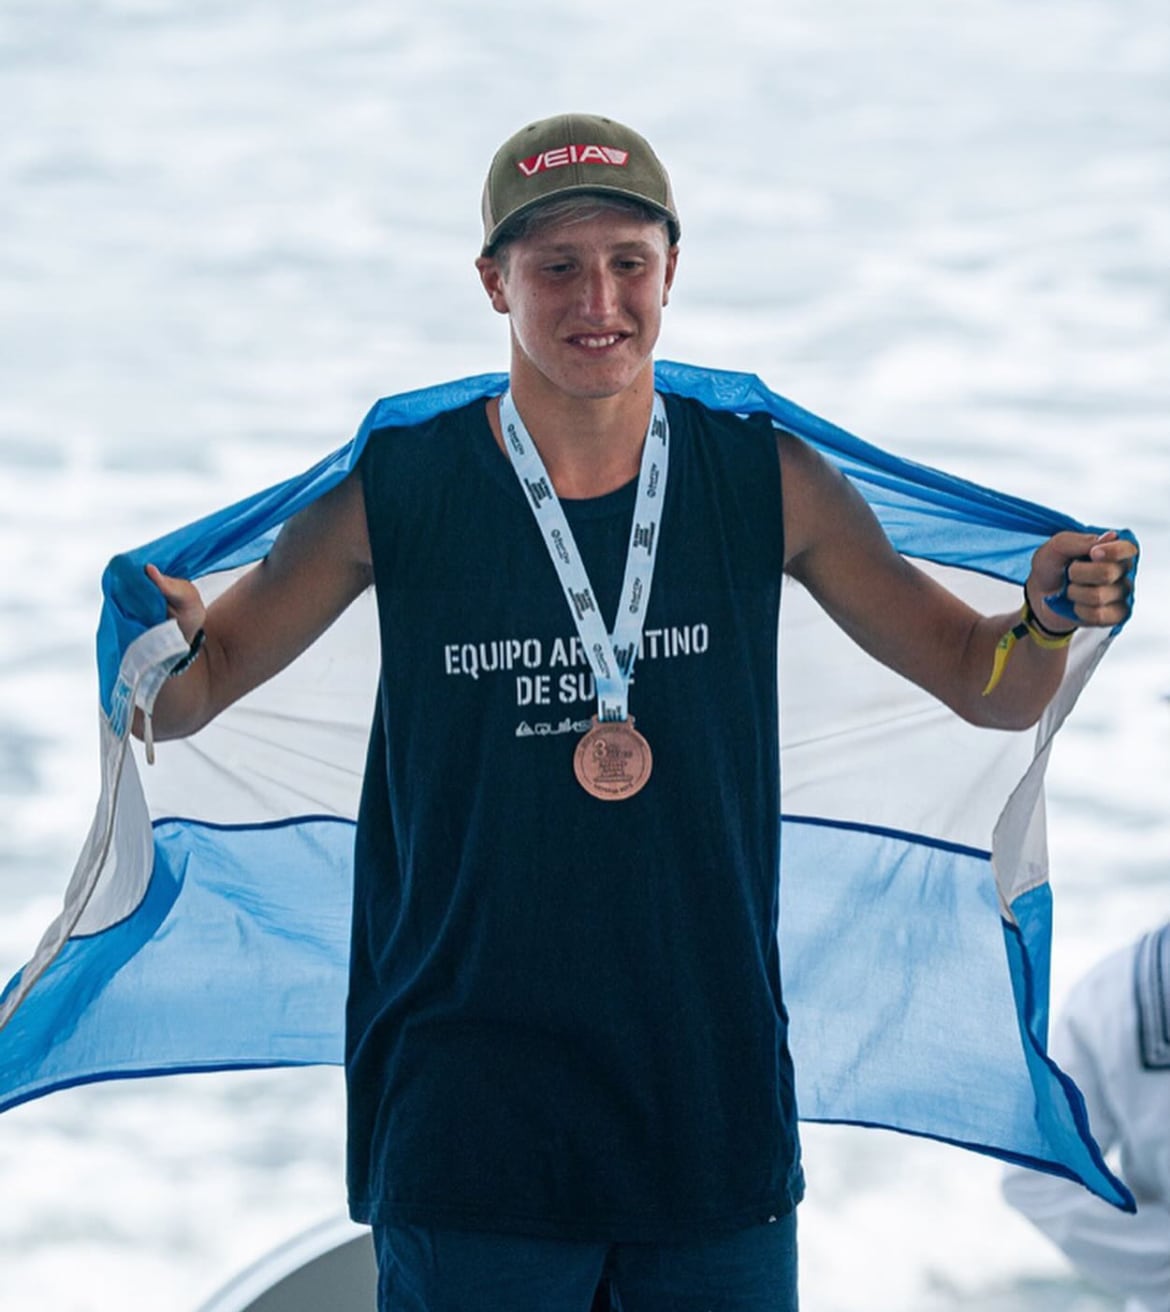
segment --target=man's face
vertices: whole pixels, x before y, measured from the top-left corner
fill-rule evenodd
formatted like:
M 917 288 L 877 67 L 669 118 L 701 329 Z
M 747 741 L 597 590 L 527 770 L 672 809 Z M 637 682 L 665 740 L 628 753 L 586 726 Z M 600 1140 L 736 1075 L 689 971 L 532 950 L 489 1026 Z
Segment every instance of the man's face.
M 511 317 L 513 386 L 525 382 L 583 399 L 615 396 L 630 386 L 650 363 L 677 262 L 677 247 L 670 247 L 662 225 L 620 213 L 602 212 L 595 216 L 542 227 L 509 245 L 505 262 L 486 256 L 476 263 L 494 309 Z

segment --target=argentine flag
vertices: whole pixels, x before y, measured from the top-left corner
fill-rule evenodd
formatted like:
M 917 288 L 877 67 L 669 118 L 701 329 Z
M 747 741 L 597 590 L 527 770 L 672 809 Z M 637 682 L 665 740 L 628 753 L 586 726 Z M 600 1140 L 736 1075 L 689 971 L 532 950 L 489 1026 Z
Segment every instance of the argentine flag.
M 376 434 L 505 390 L 505 375 L 484 375 L 377 402 L 350 443 L 301 475 L 114 559 L 105 572 L 98 641 L 102 778 L 96 814 L 58 916 L 0 1000 L 0 1109 L 85 1081 L 198 1070 L 341 1062 L 347 969 L 353 833 L 380 660 L 373 595 L 363 596 L 296 662 L 189 739 L 163 744 L 152 765 L 128 732 L 134 706 L 147 707 L 186 644 L 142 567 L 196 580 L 208 603 L 267 552 L 284 521 L 346 476 Z M 1135 1206 L 1092 1140 L 1080 1093 L 1046 1054 L 1052 903 L 1047 877 L 1043 779 L 1052 740 L 1115 634 L 1094 628 L 1076 633 L 1063 685 L 1036 729 L 1016 734 L 975 728 L 865 655 L 832 624 L 799 586 L 787 580 L 781 610 L 782 848 L 780 949 L 802 1119 L 885 1127 L 942 1140 L 1075 1179 L 1120 1208 Z M 1034 549 L 1055 531 L 1087 527 L 1054 512 L 883 453 L 767 390 L 757 378 L 660 362 L 656 385 L 729 412 L 762 412 L 811 443 L 858 486 L 897 549 L 982 611 L 1015 610 Z

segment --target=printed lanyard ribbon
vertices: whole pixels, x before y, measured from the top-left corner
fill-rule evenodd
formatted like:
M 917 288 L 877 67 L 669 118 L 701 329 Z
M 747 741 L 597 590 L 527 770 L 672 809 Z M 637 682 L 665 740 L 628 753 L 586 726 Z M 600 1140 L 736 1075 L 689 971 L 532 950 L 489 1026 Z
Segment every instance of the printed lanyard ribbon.
M 599 721 L 626 720 L 629 682 L 640 643 L 651 589 L 668 468 L 669 428 L 662 396 L 655 392 L 651 419 L 644 443 L 622 589 L 613 634 L 607 634 L 593 590 L 563 508 L 553 488 L 545 466 L 508 392 L 500 398 L 500 420 L 506 449 L 535 516 L 560 581 L 596 683 Z

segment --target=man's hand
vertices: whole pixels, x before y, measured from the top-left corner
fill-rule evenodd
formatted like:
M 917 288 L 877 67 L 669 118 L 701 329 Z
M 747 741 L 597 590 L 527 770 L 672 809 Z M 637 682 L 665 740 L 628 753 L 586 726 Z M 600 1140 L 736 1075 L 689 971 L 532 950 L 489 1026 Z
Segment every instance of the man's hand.
M 1026 597 L 1040 624 L 1053 633 L 1069 632 L 1073 626 L 1067 616 L 1052 610 L 1043 599 L 1067 588 L 1066 595 L 1075 612 L 1077 625 L 1092 627 L 1111 627 L 1124 621 L 1130 614 L 1133 564 L 1138 554 L 1137 547 L 1111 531 L 1099 535 L 1066 531 L 1055 534 L 1034 553 L 1030 575 L 1025 586 Z
M 162 594 L 167 604 L 167 618 L 176 620 L 185 638 L 190 642 L 198 630 L 204 626 L 206 611 L 201 595 L 195 585 L 188 580 L 164 575 L 154 564 L 147 564 L 144 571 Z

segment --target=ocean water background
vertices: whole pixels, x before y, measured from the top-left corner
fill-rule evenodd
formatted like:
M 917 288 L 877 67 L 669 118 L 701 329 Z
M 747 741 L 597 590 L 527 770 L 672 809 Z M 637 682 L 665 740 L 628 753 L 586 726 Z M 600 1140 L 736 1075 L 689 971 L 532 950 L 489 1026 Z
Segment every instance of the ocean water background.
M 490 311 L 474 276 L 479 186 L 492 149 L 525 120 L 568 107 L 611 114 L 640 126 L 670 164 L 684 221 L 683 255 L 659 355 L 760 374 L 775 390 L 896 451 L 1142 537 L 1141 606 L 1062 734 L 1049 772 L 1057 1001 L 1088 964 L 1170 914 L 1170 14 L 1163 0 L 749 0 L 717 8 L 684 0 L 601 10 L 549 0 L 330 0 L 4 0 L 0 12 L 0 609 L 0 976 L 17 970 L 55 912 L 97 799 L 94 647 L 101 570 L 108 556 L 302 468 L 345 440 L 375 397 L 505 364 L 506 324 Z M 0 1116 L 0 1311 L 191 1312 L 245 1262 L 343 1207 L 341 1073 L 320 1069 L 119 1082 L 59 1093 Z M 812 1312 L 1097 1312 L 1112 1307 L 998 1199 L 998 1165 L 969 1153 L 882 1132 L 806 1127 L 810 1195 L 801 1212 L 804 1305 Z

